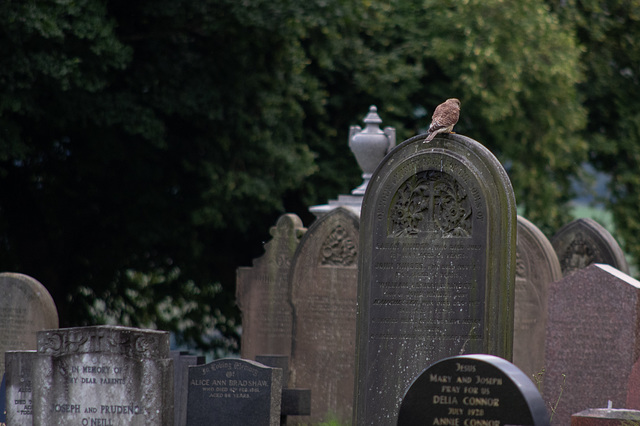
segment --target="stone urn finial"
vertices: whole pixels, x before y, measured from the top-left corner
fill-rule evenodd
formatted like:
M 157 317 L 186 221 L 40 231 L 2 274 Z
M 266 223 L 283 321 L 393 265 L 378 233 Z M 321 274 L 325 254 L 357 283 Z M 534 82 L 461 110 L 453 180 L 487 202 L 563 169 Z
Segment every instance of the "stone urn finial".
M 384 157 L 395 145 L 395 129 L 391 127 L 387 127 L 382 130 L 379 128 L 382 121 L 377 112 L 377 107 L 372 105 L 363 121 L 366 125 L 363 131 L 360 126 L 350 126 L 349 146 L 363 172 L 363 183 L 351 192 L 355 195 L 364 195 L 368 184 L 373 172 Z

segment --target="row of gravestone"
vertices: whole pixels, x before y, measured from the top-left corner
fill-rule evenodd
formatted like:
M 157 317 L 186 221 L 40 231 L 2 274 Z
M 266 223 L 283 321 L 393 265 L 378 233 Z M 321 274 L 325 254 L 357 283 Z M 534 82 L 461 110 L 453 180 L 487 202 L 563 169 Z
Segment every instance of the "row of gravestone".
M 564 391 L 555 418 L 560 425 L 582 404 L 599 404 L 597 398 L 572 404 L 570 394 L 594 393 L 580 383 L 579 391 L 568 376 L 564 384 L 556 382 L 572 364 L 599 385 L 603 381 L 619 389 L 629 389 L 622 375 L 605 374 L 598 363 L 610 357 L 612 334 L 601 336 L 589 315 L 592 311 L 605 311 L 614 316 L 619 309 L 606 304 L 595 288 L 589 298 L 549 286 L 566 275 L 564 286 L 572 282 L 569 273 L 596 263 L 610 264 L 623 271 L 621 275 L 603 265 L 585 270 L 597 286 L 612 277 L 623 281 L 625 289 L 634 288 L 621 249 L 607 231 L 591 219 L 581 219 L 566 225 L 549 241 L 532 223 L 516 215 L 512 188 L 502 166 L 481 144 L 460 135 L 449 135 L 426 144 L 423 136 L 408 140 L 388 155 L 373 175 L 363 202 L 360 217 L 351 209 L 335 208 L 326 212 L 306 231 L 297 215 L 283 215 L 271 231 L 273 237 L 252 267 L 237 270 L 237 301 L 243 314 L 242 357 L 250 359 L 265 353 L 291 356 L 290 387 L 309 387 L 312 392 L 312 415 L 298 421 L 316 423 L 332 415 L 347 425 L 353 417 L 357 424 L 386 424 L 386 419 L 397 418 L 400 400 L 408 385 L 429 363 L 460 353 L 489 353 L 513 360 L 529 377 L 543 375 L 546 400 L 557 400 L 557 391 Z M 611 367 L 620 371 L 630 368 L 636 360 L 636 337 L 615 351 L 629 359 Z M 570 320 L 556 318 L 556 313 L 564 303 L 573 304 L 582 315 Z M 598 362 L 583 355 L 584 362 L 571 364 L 576 352 L 602 357 Z M 606 325 L 615 328 L 622 322 L 635 325 L 636 313 Z M 585 338 L 597 335 L 598 350 L 587 350 Z M 635 406 L 629 401 L 612 397 L 617 406 Z M 608 290 L 614 300 L 628 297 Z
M 87 426 L 146 425 L 171 426 L 234 425 L 279 426 L 286 411 L 293 412 L 306 402 L 308 412 L 309 392 L 302 398 L 294 398 L 282 388 L 283 370 L 252 361 L 228 358 L 201 365 L 203 359 L 169 350 L 169 333 L 116 326 L 97 326 L 41 331 L 37 332 L 37 351 L 9 351 L 5 353 L 6 376 L 5 413 L 3 424 L 14 426 L 82 425 Z M 297 407 L 290 406 L 292 401 L 298 403 Z
M 524 355 L 546 350 L 544 393 L 564 391 L 555 418 L 564 419 L 563 406 L 574 413 L 571 394 L 581 392 L 612 400 L 618 406 L 634 406 L 633 386 L 636 382 L 637 312 L 636 281 L 607 266 L 597 265 L 578 272 L 551 286 L 548 297 L 535 285 L 522 286 L 522 279 L 541 275 L 548 265 L 536 263 L 527 253 L 517 256 L 515 202 L 508 177 L 496 159 L 478 143 L 459 135 L 439 137 L 428 145 L 418 136 L 396 148 L 373 175 L 363 203 L 361 218 L 342 208 L 321 217 L 306 233 L 296 216 L 284 216 L 275 228 L 271 243 L 282 251 L 270 250 L 249 269 L 238 270 L 238 301 L 243 311 L 243 357 L 252 359 L 261 354 L 277 354 L 280 343 L 291 360 L 288 389 L 310 388 L 312 396 L 311 423 L 331 412 L 347 424 L 353 412 L 357 424 L 393 424 L 408 385 L 431 363 L 460 353 L 488 353 L 511 359 L 513 347 L 524 341 Z M 125 383 L 155 389 L 139 373 L 145 366 L 101 367 L 92 345 L 131 354 L 146 348 L 154 339 L 134 338 L 135 332 L 74 329 L 62 332 L 41 332 L 45 343 L 38 343 L 38 371 L 45 370 L 54 385 L 38 377 L 40 393 L 31 407 L 35 423 L 43 408 L 61 416 L 79 414 L 82 404 L 46 399 L 72 394 L 78 398 L 90 395 L 91 385 L 104 385 L 97 398 L 103 398 Z M 607 250 L 588 244 L 591 235 L 583 225 L 567 245 L 569 256 L 560 255 L 562 265 L 585 266 Z M 86 402 L 84 414 L 130 415 L 132 421 L 145 422 L 136 392 L 131 391 L 130 404 Z M 252 395 L 241 387 L 230 393 L 212 391 L 208 398 L 228 404 L 237 395 Z M 109 417 L 90 416 L 73 418 L 89 424 L 110 424 Z M 514 317 L 525 318 L 526 332 L 514 332 Z M 87 361 L 86 378 L 83 365 L 64 358 L 73 355 Z M 519 293 L 526 293 L 524 313 L 519 313 Z M 541 327 L 546 332 L 543 343 L 532 340 Z M 155 366 L 162 383 L 167 384 L 167 371 Z M 155 415 L 170 406 L 165 395 Z M 285 239 L 276 244 L 276 236 L 284 229 Z M 602 333 L 601 321 L 607 321 L 608 332 Z M 111 377 L 92 376 L 109 371 Z M 271 332 L 279 340 L 277 344 L 270 340 Z M 565 383 L 553 382 L 564 374 Z M 51 378 L 53 371 L 67 375 Z M 254 354 L 244 353 L 254 344 Z M 356 331 L 355 306 L 359 309 Z M 355 407 L 351 406 L 355 383 Z M 124 377 L 125 370 L 137 375 Z M 167 366 L 166 356 L 159 364 Z M 543 255 L 552 258 L 549 250 Z
M 289 415 L 305 415 L 310 413 L 310 390 L 282 388 L 282 380 L 288 373 L 288 358 L 280 356 L 258 357 L 259 362 L 237 359 L 223 359 L 204 365 L 204 358 L 177 351 L 169 351 L 169 333 L 116 326 L 105 326 L 58 329 L 58 314 L 50 294 L 40 282 L 26 275 L 14 273 L 0 273 L 0 317 L 1 347 L 0 425 L 136 425 L 196 425 L 210 424 L 213 418 L 217 424 L 232 424 L 279 425 Z

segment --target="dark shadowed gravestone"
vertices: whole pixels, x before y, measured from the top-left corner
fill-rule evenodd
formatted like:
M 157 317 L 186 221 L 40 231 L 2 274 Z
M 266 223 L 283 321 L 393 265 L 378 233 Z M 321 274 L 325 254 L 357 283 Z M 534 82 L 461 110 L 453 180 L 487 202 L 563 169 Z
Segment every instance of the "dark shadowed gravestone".
M 169 355 L 169 332 L 112 326 L 95 326 L 42 331 L 38 333 L 38 352 L 32 368 L 33 418 L 35 426 L 94 425 L 141 426 L 145 425 L 172 426 L 174 421 L 173 402 L 173 365 Z
M 32 351 L 9 351 L 5 353 L 6 373 L 6 394 L 7 408 L 6 419 L 8 425 L 15 426 L 29 426 L 33 425 L 32 383 L 31 378 L 31 374 L 33 362 L 37 354 L 36 350 Z
M 407 140 L 387 155 L 372 177 L 366 193 L 361 214 L 358 298 L 356 393 L 353 424 L 394 424 L 397 420 L 400 401 L 409 384 L 430 364 L 440 359 L 466 353 L 488 353 L 512 359 L 514 278 L 516 254 L 516 218 L 514 194 L 506 172 L 494 156 L 478 142 L 463 136 L 454 134 L 439 137 L 426 144 L 422 135 Z
M 189 367 L 189 381 L 187 415 L 187 426 L 208 426 L 212 425 L 235 426 L 251 425 L 256 426 L 280 426 L 280 412 L 282 385 L 282 370 L 278 368 L 271 368 L 250 360 L 234 359 L 228 358 L 218 360 L 202 365 Z
M 564 276 L 576 270 L 584 268 L 589 265 L 595 263 L 607 264 L 628 274 L 629 268 L 622 250 L 614 238 L 605 228 L 595 221 L 589 218 L 581 218 L 573 221 L 564 226 L 551 238 L 551 242 L 557 254 Z
M 276 226 L 271 228 L 272 240 L 265 245 L 265 255 L 254 260 L 253 267 L 243 267 L 237 269 L 237 288 L 236 293 L 237 303 L 242 313 L 242 327 L 241 356 L 246 359 L 252 359 L 261 354 L 291 355 L 292 323 L 292 310 L 290 300 L 288 277 L 292 259 L 301 237 L 306 230 L 298 216 L 291 214 L 285 214 L 278 219 Z
M 548 288 L 551 283 L 562 278 L 562 273 L 557 256 L 551 244 L 544 234 L 533 224 L 525 218 L 518 216 L 518 224 L 516 274 L 513 363 L 520 368 L 530 379 L 543 371 L 544 367 L 544 351 L 547 315 Z
M 187 352 L 179 351 L 171 351 L 170 355 L 173 361 L 174 371 L 174 426 L 186 426 L 186 419 L 188 379 L 188 367 L 192 365 L 200 365 L 205 363 L 205 358 L 201 356 L 192 355 Z
M 5 366 L 4 359 L 4 352 L 12 350 L 36 350 L 36 332 L 46 329 L 53 329 L 58 327 L 58 313 L 52 298 L 44 286 L 34 278 L 18 273 L 0 273 L 0 378 L 3 374 Z
M 608 265 L 592 264 L 565 277 L 550 286 L 544 383 L 543 393 L 548 404 L 558 405 L 552 420 L 553 425 L 566 425 L 570 423 L 572 414 L 594 407 L 605 407 L 611 400 L 614 407 L 623 407 L 631 409 L 640 409 L 640 366 L 638 359 L 640 352 L 640 282 Z
M 411 384 L 402 401 L 397 426 L 408 426 L 442 425 L 451 426 L 501 426 L 505 425 L 534 426 L 549 426 L 549 416 L 541 396 L 533 382 L 513 364 L 501 358 L 490 355 L 466 355 L 444 359 L 430 366 Z
M 326 420 L 329 415 L 344 423 L 351 421 L 354 380 L 357 278 L 358 230 L 359 218 L 349 210 L 339 207 L 324 215 L 311 226 L 301 241 L 295 255 L 291 278 L 291 299 L 294 311 L 294 323 L 293 344 L 289 388 L 311 388 L 311 416 L 298 420 L 313 424 Z

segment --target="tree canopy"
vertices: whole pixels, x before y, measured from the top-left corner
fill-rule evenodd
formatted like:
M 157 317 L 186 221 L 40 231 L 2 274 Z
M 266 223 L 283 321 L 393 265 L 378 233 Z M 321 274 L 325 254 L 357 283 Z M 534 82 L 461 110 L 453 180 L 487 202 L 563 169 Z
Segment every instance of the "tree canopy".
M 548 233 L 569 220 L 566 202 L 572 198 L 570 181 L 588 158 L 606 170 L 605 154 L 620 149 L 608 135 L 596 156 L 585 129 L 587 114 L 633 112 L 620 88 L 614 109 L 600 109 L 593 99 L 611 89 L 603 76 L 595 87 L 589 84 L 597 71 L 582 68 L 579 62 L 592 61 L 594 69 L 607 69 L 607 58 L 590 58 L 583 47 L 585 35 L 569 23 L 568 13 L 585 14 L 574 3 L 561 2 L 564 8 L 538 0 L 408 0 L 326 1 L 260 0 L 164 0 L 129 2 L 118 0 L 53 0 L 30 2 L 0 2 L 0 269 L 26 273 L 40 280 L 53 295 L 65 326 L 105 322 L 165 328 L 204 349 L 236 350 L 238 313 L 234 306 L 235 269 L 261 254 L 261 245 L 278 215 L 286 211 L 297 213 L 309 224 L 308 207 L 349 191 L 360 182 L 359 172 L 347 145 L 348 126 L 360 123 L 370 104 L 377 104 L 385 125 L 395 126 L 400 141 L 426 130 L 434 107 L 448 97 L 462 99 L 462 116 L 456 130 L 484 143 L 506 167 L 525 215 Z M 626 198 L 635 178 L 631 162 L 626 173 L 616 197 Z M 633 157 L 633 121 L 619 128 L 630 142 L 625 152 Z M 619 30 L 620 51 L 636 45 Z M 631 77 L 622 70 L 616 78 L 636 78 L 634 63 L 630 63 Z M 587 20 L 577 26 L 588 32 Z

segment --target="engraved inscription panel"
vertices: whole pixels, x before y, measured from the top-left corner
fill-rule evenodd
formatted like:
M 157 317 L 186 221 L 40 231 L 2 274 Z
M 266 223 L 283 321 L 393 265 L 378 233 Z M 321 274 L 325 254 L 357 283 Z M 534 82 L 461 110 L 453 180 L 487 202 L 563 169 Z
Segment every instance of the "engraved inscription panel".
M 126 425 L 173 424 L 172 362 L 169 356 L 169 332 L 148 331 L 123 327 L 98 326 L 40 332 L 38 336 L 38 354 L 35 358 L 32 373 L 32 381 L 40 384 L 33 388 L 33 405 L 34 425 L 105 425 L 122 426 Z
M 282 370 L 269 368 L 252 361 L 236 359 L 221 359 L 202 366 L 189 366 L 189 377 L 187 411 L 187 424 L 194 426 L 209 425 L 213 422 L 230 426 L 237 425 L 245 425 L 268 426 L 279 424 L 280 412 Z

